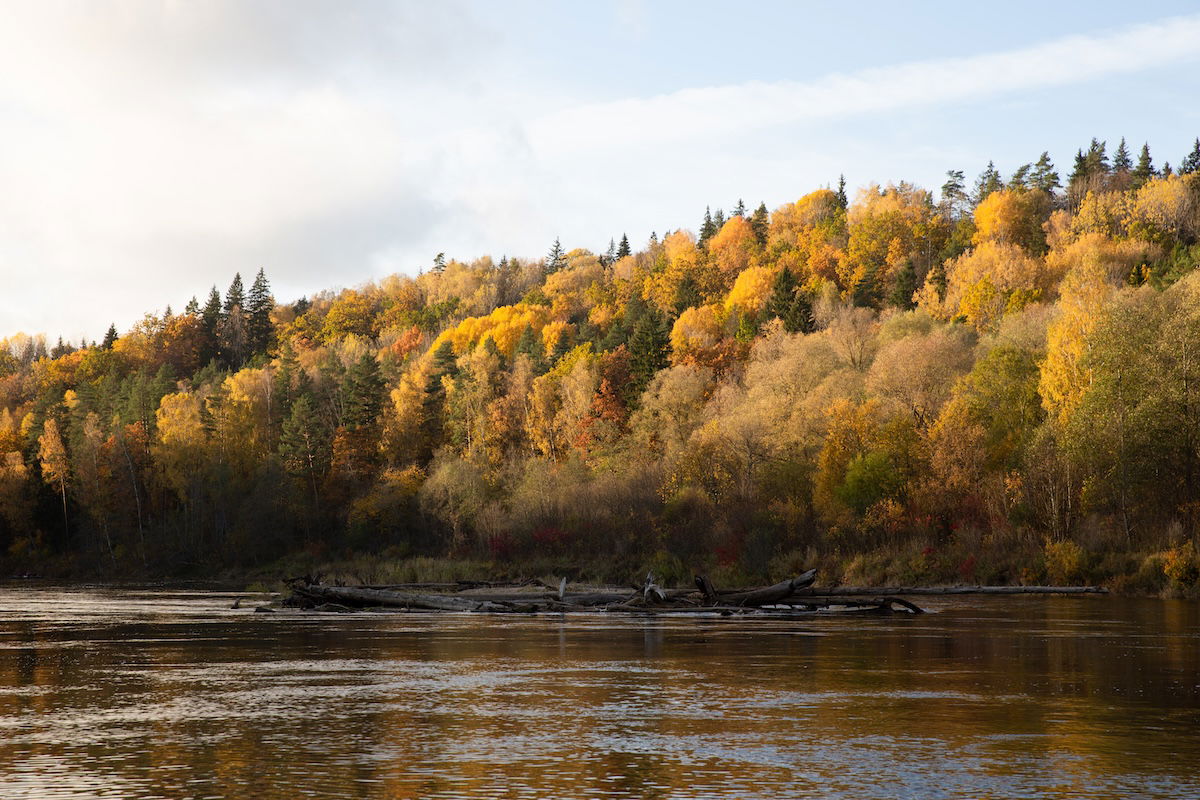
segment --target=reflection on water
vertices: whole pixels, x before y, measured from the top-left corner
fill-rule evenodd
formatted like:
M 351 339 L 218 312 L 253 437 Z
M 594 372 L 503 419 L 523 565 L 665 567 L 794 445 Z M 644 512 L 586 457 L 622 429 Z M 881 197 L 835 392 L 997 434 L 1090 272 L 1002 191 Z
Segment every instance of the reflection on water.
M 753 797 L 916 798 L 1199 797 L 1200 786 L 1200 612 L 1195 603 L 1107 598 L 952 598 L 931 603 L 937 612 L 923 617 L 779 620 L 514 617 L 430 614 L 321 616 L 261 615 L 228 609 L 233 596 L 210 593 L 0 589 L 0 797 L 7 798 L 749 798 Z

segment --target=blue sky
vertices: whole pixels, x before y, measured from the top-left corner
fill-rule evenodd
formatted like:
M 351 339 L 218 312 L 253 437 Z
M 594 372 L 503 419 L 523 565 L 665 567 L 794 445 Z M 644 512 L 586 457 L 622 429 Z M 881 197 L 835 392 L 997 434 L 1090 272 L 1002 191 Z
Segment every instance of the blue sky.
M 976 175 L 991 158 L 1005 175 L 1048 149 L 1065 177 L 1075 150 L 1091 139 L 1149 141 L 1157 161 L 1178 163 L 1200 131 L 1195 75 L 1200 67 L 1200 9 L 1193 3 L 851 3 L 541 2 L 349 3 L 308 0 L 121 1 L 91 4 L 47 0 L 5 4 L 0 59 L 0 337 L 20 330 L 98 339 L 111 320 L 124 331 L 146 311 L 158 311 L 264 267 L 280 300 L 427 266 L 436 251 L 465 260 L 483 254 L 540 257 L 557 235 L 567 247 L 601 248 L 624 231 L 638 244 L 652 231 L 696 226 L 706 205 L 730 207 L 739 197 L 774 208 L 845 174 L 849 185 L 905 180 L 936 189 L 948 168 Z

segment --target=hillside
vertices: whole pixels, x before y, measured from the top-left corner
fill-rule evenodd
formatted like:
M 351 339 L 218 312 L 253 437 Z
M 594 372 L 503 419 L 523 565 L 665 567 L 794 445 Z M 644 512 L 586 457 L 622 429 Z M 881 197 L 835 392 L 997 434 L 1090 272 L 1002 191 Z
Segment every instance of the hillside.
M 1189 589 L 1200 573 L 1200 140 L 1177 171 L 1093 140 L 1063 181 L 1046 154 L 1004 179 L 990 164 L 972 187 L 955 170 L 937 195 L 909 184 L 816 190 L 775 210 L 706 211 L 699 232 L 664 231 L 636 249 L 620 237 L 603 253 L 554 246 L 544 259 L 435 260 L 427 271 L 280 304 L 261 271 L 247 290 L 241 282 L 80 348 L 21 334 L 0 341 L 0 571 L 112 577 L 202 574 L 348 559 L 422 556 L 487 561 L 510 573 L 564 563 L 606 578 L 652 567 L 670 580 L 702 567 L 755 578 L 817 565 L 831 578 L 858 581 L 1106 581 L 1120 589 Z

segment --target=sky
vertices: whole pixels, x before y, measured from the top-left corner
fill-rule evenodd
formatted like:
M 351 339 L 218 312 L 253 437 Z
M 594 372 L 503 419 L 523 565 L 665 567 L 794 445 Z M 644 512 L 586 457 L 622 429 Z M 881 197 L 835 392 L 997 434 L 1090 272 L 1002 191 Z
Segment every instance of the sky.
M 100 339 L 111 322 L 124 332 L 147 312 L 160 312 L 264 269 L 279 302 L 429 267 L 436 252 L 465 261 L 484 255 L 541 258 L 554 242 L 601 251 L 624 233 L 640 247 L 652 232 L 697 227 L 706 207 L 778 206 L 845 176 L 849 188 L 905 180 L 936 190 L 950 168 L 976 176 L 991 159 L 1005 175 L 1048 150 L 1065 178 L 1076 151 L 1094 138 L 1150 145 L 1156 161 L 1178 164 L 1200 131 L 1195 75 L 1200 71 L 1200 10 L 1194 2 L 1036 3 L 759 2 L 751 4 L 623 0 L 584 2 L 441 0 L 437 3 L 324 0 L 0 0 L 0 338 L 21 331 L 74 341 Z

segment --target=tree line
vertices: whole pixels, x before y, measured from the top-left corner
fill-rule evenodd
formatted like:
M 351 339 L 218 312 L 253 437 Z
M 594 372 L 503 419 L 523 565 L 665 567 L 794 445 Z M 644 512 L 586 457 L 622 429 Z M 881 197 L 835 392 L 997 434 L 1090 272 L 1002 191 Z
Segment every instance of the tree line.
M 261 565 L 288 555 L 321 561 L 356 554 L 471 556 L 519 565 L 554 558 L 623 569 L 651 564 L 668 576 L 703 565 L 754 576 L 819 562 L 843 578 L 1004 581 L 1096 578 L 1149 588 L 1196 583 L 1200 464 L 1200 331 L 1200 139 L 1177 167 L 1156 167 L 1146 145 L 1135 160 L 1122 139 L 1111 158 L 1101 140 L 1080 149 L 1064 182 L 1047 152 L 1004 177 L 990 162 L 972 185 L 955 169 L 937 194 L 910 184 L 817 190 L 775 209 L 706 209 L 698 233 L 668 230 L 635 250 L 624 234 L 601 253 L 554 244 L 544 259 L 434 259 L 426 271 L 278 304 L 261 269 L 247 292 L 240 276 L 218 291 L 79 347 L 21 333 L 0 341 L 0 559 L 8 572 L 52 569 L 100 574 L 181 573 Z

